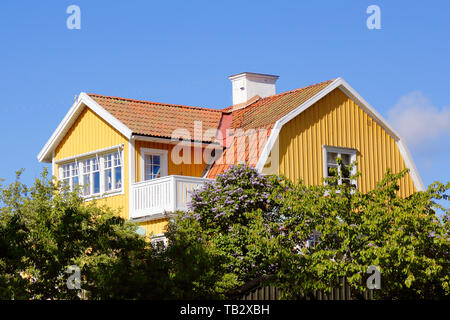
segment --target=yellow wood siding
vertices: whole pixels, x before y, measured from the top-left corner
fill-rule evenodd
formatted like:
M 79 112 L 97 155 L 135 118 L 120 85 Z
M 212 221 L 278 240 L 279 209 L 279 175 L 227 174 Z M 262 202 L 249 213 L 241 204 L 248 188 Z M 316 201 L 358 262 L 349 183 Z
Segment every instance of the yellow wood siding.
M 141 148 L 147 148 L 168 150 L 168 175 L 180 175 L 197 177 L 201 177 L 206 167 L 206 163 L 198 164 L 194 164 L 194 147 L 191 148 L 191 152 L 192 164 L 187 164 L 183 163 L 179 164 L 174 163 L 171 158 L 171 152 L 175 145 L 147 141 L 135 140 L 135 181 L 141 181 Z M 154 235 L 164 233 L 168 223 L 167 219 L 160 219 L 156 220 L 153 220 L 140 223 L 140 226 L 146 229 L 146 234 L 149 235 L 153 234 Z
M 168 220 L 166 219 L 156 219 L 158 220 L 153 220 L 142 222 L 141 221 L 140 226 L 144 228 L 146 231 L 146 235 L 150 236 L 155 235 L 163 234 L 167 231 L 166 229 L 168 224 Z
M 86 107 L 55 150 L 55 161 L 106 148 L 122 144 L 124 145 L 123 154 L 123 182 L 124 194 L 106 197 L 98 200 L 98 204 L 104 204 L 112 208 L 121 210 L 121 216 L 128 220 L 129 216 L 129 212 L 128 163 L 128 140 L 121 134 L 91 110 Z M 58 172 L 58 166 L 56 166 L 56 172 Z
M 357 149 L 357 159 L 358 165 L 357 170 L 363 174 L 358 180 L 358 188 L 363 192 L 373 189 L 382 178 L 387 168 L 391 168 L 396 173 L 406 168 L 404 161 L 394 139 L 374 121 L 352 100 L 340 90 L 336 89 L 282 127 L 279 137 L 279 164 L 278 173 L 283 174 L 293 182 L 302 179 L 305 184 L 321 184 L 323 176 L 323 145 Z M 401 180 L 400 189 L 400 195 L 406 196 L 416 191 L 412 180 L 409 174 Z
M 135 143 L 135 167 L 136 181 L 140 181 L 141 174 L 141 170 L 140 166 L 141 162 L 141 148 L 148 148 L 157 149 L 168 150 L 168 175 L 179 175 L 197 177 L 201 177 L 206 167 L 205 163 L 198 164 L 194 164 L 194 147 L 191 148 L 191 154 L 192 164 L 184 164 L 186 163 L 176 164 L 171 160 L 171 152 L 175 145 L 169 144 L 159 143 L 147 141 L 143 141 L 137 140 Z

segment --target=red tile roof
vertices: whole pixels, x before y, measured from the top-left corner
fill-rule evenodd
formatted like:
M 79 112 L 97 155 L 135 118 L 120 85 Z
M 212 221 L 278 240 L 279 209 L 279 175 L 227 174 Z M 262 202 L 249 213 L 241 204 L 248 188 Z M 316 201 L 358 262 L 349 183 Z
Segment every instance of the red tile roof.
M 233 112 L 233 122 L 232 126 L 235 128 L 241 128 L 245 130 L 253 128 L 271 128 L 275 123 L 278 120 L 296 108 L 330 84 L 333 80 L 327 81 L 275 95 L 260 99 L 246 108 Z
M 324 82 L 260 99 L 246 107 L 232 112 L 232 120 L 231 129 L 240 129 L 249 133 L 247 141 L 239 143 L 239 139 L 242 139 L 242 133 L 228 139 L 226 148 L 223 153 L 221 158 L 212 165 L 210 170 L 207 175 L 208 178 L 214 178 L 228 169 L 231 165 L 243 162 L 251 166 L 255 166 L 269 137 L 272 127 L 277 121 L 302 104 L 329 85 L 334 80 L 329 80 Z M 226 109 L 232 111 L 232 106 Z
M 222 110 L 186 106 L 144 101 L 109 96 L 105 96 L 94 94 L 89 94 L 90 97 L 130 129 L 134 134 L 152 136 L 166 138 L 171 138 L 173 132 L 177 129 L 187 129 L 193 141 L 195 133 L 202 138 L 205 131 L 212 128 L 217 130 L 222 116 Z M 194 132 L 194 121 L 202 121 L 202 132 Z M 206 137 L 206 142 L 212 141 Z
M 193 141 L 195 134 L 202 135 L 202 141 L 209 142 L 216 140 L 204 136 L 205 131 L 209 129 L 216 129 L 222 133 L 224 150 L 221 157 L 212 165 L 206 177 L 212 178 L 228 169 L 230 165 L 244 162 L 250 165 L 255 166 L 268 139 L 273 126 L 277 121 L 302 104 L 329 85 L 334 80 L 330 80 L 306 87 L 278 94 L 264 98 L 254 97 L 247 102 L 238 106 L 231 106 L 221 110 L 160 103 L 91 94 L 88 95 L 136 134 L 167 138 L 171 138 L 173 132 L 177 129 L 187 129 Z M 202 132 L 194 132 L 194 121 L 202 121 Z M 235 131 L 232 136 L 226 137 L 226 132 L 231 129 Z M 246 143 L 241 143 L 245 137 Z

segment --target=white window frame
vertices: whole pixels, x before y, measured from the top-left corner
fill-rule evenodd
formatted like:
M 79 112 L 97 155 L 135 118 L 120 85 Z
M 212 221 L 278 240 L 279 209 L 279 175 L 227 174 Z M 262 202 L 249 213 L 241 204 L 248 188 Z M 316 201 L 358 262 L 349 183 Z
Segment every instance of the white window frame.
M 123 156 L 123 148 L 112 148 L 98 152 L 89 153 L 89 156 L 85 155 L 78 157 L 80 158 L 74 157 L 70 158 L 70 162 L 62 162 L 58 163 L 59 168 L 58 177 L 59 182 L 63 180 L 63 166 L 69 164 L 72 173 L 72 163 L 78 166 L 78 180 L 81 187 L 81 196 L 86 200 L 96 198 L 100 198 L 122 194 L 124 194 L 124 187 L 125 183 L 124 168 L 125 166 Z M 119 155 L 121 170 L 121 188 L 115 189 L 113 185 L 111 190 L 107 191 L 105 189 L 105 157 L 110 154 L 112 155 L 112 176 L 116 166 L 114 166 L 114 156 L 117 152 Z M 89 187 L 91 192 L 87 195 L 84 195 L 84 174 L 83 165 L 87 160 L 92 161 L 90 160 L 96 158 L 98 162 L 99 179 L 100 187 L 98 193 L 94 193 L 94 188 L 93 179 L 94 173 L 92 169 L 92 163 L 90 163 L 90 170 L 89 175 L 90 183 Z M 73 190 L 72 181 L 72 176 L 69 177 L 70 185 L 70 189 Z
M 323 145 L 323 177 L 328 179 L 328 153 L 336 153 L 338 158 L 342 158 L 341 155 L 343 154 L 350 155 L 350 163 L 356 162 L 357 154 L 358 150 L 356 149 L 341 147 L 329 146 Z M 340 168 L 338 168 L 338 172 L 339 178 L 338 184 L 341 185 L 342 183 L 342 178 Z M 355 175 L 357 171 L 357 167 L 355 166 L 351 169 L 350 175 Z M 357 187 L 357 180 L 352 179 L 350 182 Z
M 160 156 L 161 159 L 160 164 L 161 168 L 161 172 L 160 177 L 163 177 L 168 175 L 168 150 L 162 149 L 144 148 L 140 148 L 140 181 L 145 181 L 145 155 L 156 155 Z
M 81 164 L 80 168 L 82 171 L 82 178 L 80 183 L 83 187 L 83 191 L 84 193 L 85 184 L 84 177 L 85 173 L 83 169 L 84 169 L 84 163 L 86 163 L 86 161 L 89 161 L 89 167 L 90 169 L 88 173 L 89 175 L 89 179 L 90 183 L 89 188 L 89 194 L 85 195 L 82 196 L 86 198 L 98 196 L 102 194 L 102 173 L 103 171 L 101 158 L 97 156 L 96 156 L 88 158 L 80 160 L 79 163 Z M 99 176 L 99 192 L 95 193 L 94 192 L 94 173 L 95 173 L 98 172 Z M 94 172 L 93 167 L 93 163 L 94 164 L 92 160 L 97 160 L 97 168 Z
M 68 187 L 69 185 L 70 190 L 73 190 L 73 178 L 76 176 L 72 174 L 75 166 L 77 169 L 78 184 L 80 185 L 81 178 L 80 175 L 79 164 L 76 160 L 60 165 L 59 170 L 59 177 L 60 177 L 59 181 L 63 182 L 62 181 L 67 179 L 69 182 Z M 62 168 L 66 166 L 68 166 L 69 175 L 66 177 L 64 177 L 64 168 Z
M 152 246 L 156 246 L 158 242 L 163 242 L 165 248 L 167 248 L 168 244 L 168 241 L 166 236 L 164 235 L 166 234 L 159 234 L 151 236 L 151 242 Z
M 124 178 L 123 174 L 124 170 L 123 158 L 121 152 L 115 151 L 117 152 L 112 152 L 102 155 L 100 159 L 102 168 L 100 180 L 101 182 L 101 188 L 103 188 L 104 193 L 109 193 L 120 192 L 123 187 L 124 182 Z M 116 155 L 117 153 L 120 162 L 121 172 L 121 188 L 115 188 L 116 182 L 117 184 L 116 177 L 116 168 L 119 167 L 116 163 Z M 106 190 L 106 170 L 111 170 L 111 177 L 112 181 L 110 190 Z M 111 166 L 108 168 L 106 168 L 106 158 L 111 155 Z

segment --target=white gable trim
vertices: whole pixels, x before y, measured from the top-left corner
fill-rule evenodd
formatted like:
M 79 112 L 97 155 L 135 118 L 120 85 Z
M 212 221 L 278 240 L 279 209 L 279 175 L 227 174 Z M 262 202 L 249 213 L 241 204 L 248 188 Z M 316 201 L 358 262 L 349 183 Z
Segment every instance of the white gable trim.
M 409 172 L 415 186 L 418 191 L 425 191 L 426 189 L 422 179 L 416 167 L 412 157 L 409 150 L 406 145 L 402 139 L 401 139 L 397 141 L 397 145 L 402 156 L 405 162 L 406 167 L 410 169 L 410 172 Z
M 274 126 L 267 142 L 263 150 L 256 166 L 256 169 L 261 172 L 276 141 L 277 140 L 282 127 L 288 122 L 297 116 L 334 90 L 338 88 L 344 92 L 348 97 L 354 101 L 379 125 L 394 139 L 405 162 L 406 167 L 410 169 L 410 175 L 417 190 L 424 191 L 425 187 L 412 158 L 412 157 L 404 141 L 400 136 L 375 109 L 354 90 L 346 81 L 341 78 L 336 78 L 332 83 L 292 111 L 277 121 Z
M 37 157 L 40 162 L 51 162 L 53 157 L 52 154 L 58 144 L 61 142 L 65 135 L 86 106 L 89 108 L 104 120 L 128 139 L 130 139 L 132 134 L 131 130 L 121 122 L 102 107 L 86 93 L 82 92 L 67 113 L 50 138 L 39 153 Z

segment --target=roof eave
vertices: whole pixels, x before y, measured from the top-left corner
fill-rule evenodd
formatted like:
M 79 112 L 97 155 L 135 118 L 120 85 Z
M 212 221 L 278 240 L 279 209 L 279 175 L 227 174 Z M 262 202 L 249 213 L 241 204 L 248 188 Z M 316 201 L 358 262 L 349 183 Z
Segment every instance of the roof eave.
M 81 92 L 76 100 L 65 116 L 37 156 L 39 162 L 52 163 L 53 152 L 57 146 L 61 141 L 67 132 L 76 120 L 79 115 L 84 108 L 88 107 L 105 121 L 127 138 L 130 139 L 132 135 L 132 131 L 126 126 L 102 107 L 85 92 Z
M 343 79 L 339 77 L 319 92 L 305 102 L 283 117 L 281 118 L 274 124 L 273 129 L 267 142 L 258 160 L 256 167 L 257 170 L 261 172 L 268 158 L 270 152 L 275 144 L 282 127 L 285 124 L 313 105 L 332 91 L 338 88 L 353 100 L 378 124 L 394 139 L 405 162 L 406 167 L 409 168 L 411 177 L 415 186 L 418 191 L 424 191 L 425 187 L 411 155 L 404 141 L 401 137 L 381 115 L 364 99 Z

